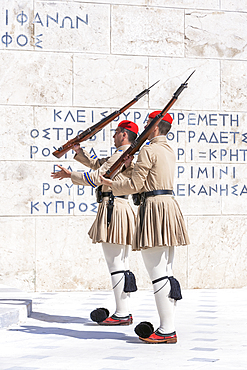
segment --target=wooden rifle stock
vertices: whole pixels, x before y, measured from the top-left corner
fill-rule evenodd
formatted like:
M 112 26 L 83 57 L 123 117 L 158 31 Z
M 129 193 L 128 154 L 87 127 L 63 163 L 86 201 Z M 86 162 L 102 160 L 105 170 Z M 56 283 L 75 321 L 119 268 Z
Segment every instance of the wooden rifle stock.
M 90 127 L 74 138 L 70 140 L 61 147 L 52 153 L 55 157 L 60 158 L 71 149 L 73 149 L 74 145 L 86 140 L 90 138 L 97 133 L 102 129 L 109 123 L 119 116 L 121 114 L 128 109 L 134 104 L 141 98 L 148 93 L 153 86 L 159 82 L 158 80 L 157 82 L 152 85 L 148 88 L 144 90 L 133 99 L 127 104 L 120 109 L 112 113 L 108 116 L 102 119 L 102 120 Z
M 108 178 L 112 178 L 121 165 L 123 164 L 126 157 L 133 155 L 137 152 L 142 145 L 147 139 L 150 134 L 159 123 L 175 102 L 182 91 L 186 88 L 188 84 L 187 83 L 189 79 L 195 71 L 196 70 L 194 70 L 184 83 L 183 82 L 180 86 L 173 95 L 173 96 L 166 106 L 164 108 L 152 121 L 145 129 L 142 133 L 119 158 L 108 170 L 103 177 Z

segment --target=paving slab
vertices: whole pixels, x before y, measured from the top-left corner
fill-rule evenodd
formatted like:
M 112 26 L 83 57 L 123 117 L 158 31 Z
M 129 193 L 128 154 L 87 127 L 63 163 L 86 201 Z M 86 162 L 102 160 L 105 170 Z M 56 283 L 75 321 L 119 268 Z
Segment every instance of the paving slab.
M 0 328 L 10 327 L 13 324 L 19 324 L 26 321 L 27 317 L 29 317 L 32 311 L 32 301 L 30 293 L 22 292 L 21 290 L 4 285 L 0 283 Z
M 134 321 L 132 326 L 110 327 L 100 326 L 90 320 L 90 312 L 97 307 L 107 307 L 113 314 L 114 304 L 113 293 L 109 291 L 98 291 L 35 293 L 31 294 L 33 309 L 30 317 L 26 317 L 26 322 L 6 328 L 0 329 L 0 370 L 76 370 L 80 369 L 99 370 L 113 370 L 160 369 L 179 370 L 183 369 L 194 370 L 247 370 L 247 288 L 237 289 L 184 290 L 182 300 L 177 303 L 176 314 L 176 327 L 178 338 L 178 344 L 148 344 L 141 342 L 134 332 L 134 327 L 141 321 L 147 320 L 153 323 L 154 327 L 158 327 L 158 319 L 152 291 L 146 290 L 139 290 L 131 295 L 131 304 Z

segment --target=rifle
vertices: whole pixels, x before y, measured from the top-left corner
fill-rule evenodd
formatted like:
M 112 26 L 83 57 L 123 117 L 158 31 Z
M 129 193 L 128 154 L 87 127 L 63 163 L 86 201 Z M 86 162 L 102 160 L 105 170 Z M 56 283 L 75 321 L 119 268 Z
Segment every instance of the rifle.
M 127 104 L 120 109 L 112 113 L 98 122 L 92 126 L 85 130 L 74 138 L 70 140 L 61 147 L 52 153 L 55 157 L 60 158 L 71 149 L 72 149 L 74 145 L 86 140 L 90 138 L 97 133 L 102 129 L 109 123 L 138 101 L 141 98 L 147 94 L 153 86 L 159 82 L 159 79 L 157 82 L 152 85 L 148 88 L 144 90 L 133 99 Z
M 142 133 L 119 158 L 107 171 L 104 176 L 106 178 L 112 178 L 115 173 L 118 169 L 124 162 L 124 160 L 128 156 L 130 156 L 136 153 L 141 146 L 146 140 L 150 134 L 159 123 L 162 119 L 164 115 L 165 115 L 175 102 L 182 91 L 186 88 L 188 84 L 187 83 L 189 79 L 195 71 L 196 70 L 194 70 L 184 83 L 183 82 L 180 86 L 173 95 L 173 96 L 166 106 L 164 108 L 152 121 L 145 129 Z

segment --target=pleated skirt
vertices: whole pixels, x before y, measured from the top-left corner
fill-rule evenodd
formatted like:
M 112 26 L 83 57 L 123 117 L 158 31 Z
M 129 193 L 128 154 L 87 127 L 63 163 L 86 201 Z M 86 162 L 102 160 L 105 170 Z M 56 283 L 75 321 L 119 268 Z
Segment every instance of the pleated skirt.
M 104 198 L 103 202 L 99 204 L 99 206 L 96 218 L 93 224 L 88 233 L 89 237 L 91 238 L 93 243 L 98 243 L 105 242 L 115 244 L 132 245 L 133 240 L 133 236 L 135 228 L 136 218 L 135 214 L 129 203 L 127 199 L 115 198 L 114 201 L 114 205 L 111 220 L 109 227 L 107 227 L 107 206 L 108 198 Z
M 140 224 L 140 206 L 138 211 L 136 228 L 133 240 L 132 250 L 138 250 L 145 249 L 157 246 L 175 246 L 186 245 L 190 243 L 182 213 L 176 200 L 172 196 L 158 195 L 159 196 L 147 197 L 142 227 Z

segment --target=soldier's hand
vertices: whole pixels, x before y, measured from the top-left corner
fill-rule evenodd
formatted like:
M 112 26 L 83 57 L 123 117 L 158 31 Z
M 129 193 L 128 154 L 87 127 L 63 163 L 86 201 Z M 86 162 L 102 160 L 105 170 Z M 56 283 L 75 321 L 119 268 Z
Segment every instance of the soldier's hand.
M 112 180 L 108 179 L 107 179 L 104 177 L 100 175 L 101 183 L 101 184 L 111 187 L 112 183 Z
M 74 144 L 73 149 L 76 153 L 76 154 L 80 154 L 79 153 L 81 149 L 79 144 Z
M 125 157 L 124 160 L 125 167 L 128 168 L 131 164 L 131 163 L 134 158 L 134 156 L 130 155 L 129 155 Z
M 61 170 L 56 172 L 53 172 L 51 175 L 51 176 L 53 179 L 57 179 L 61 180 L 65 178 L 71 178 L 71 171 L 70 171 L 67 169 L 61 166 L 57 165 Z

